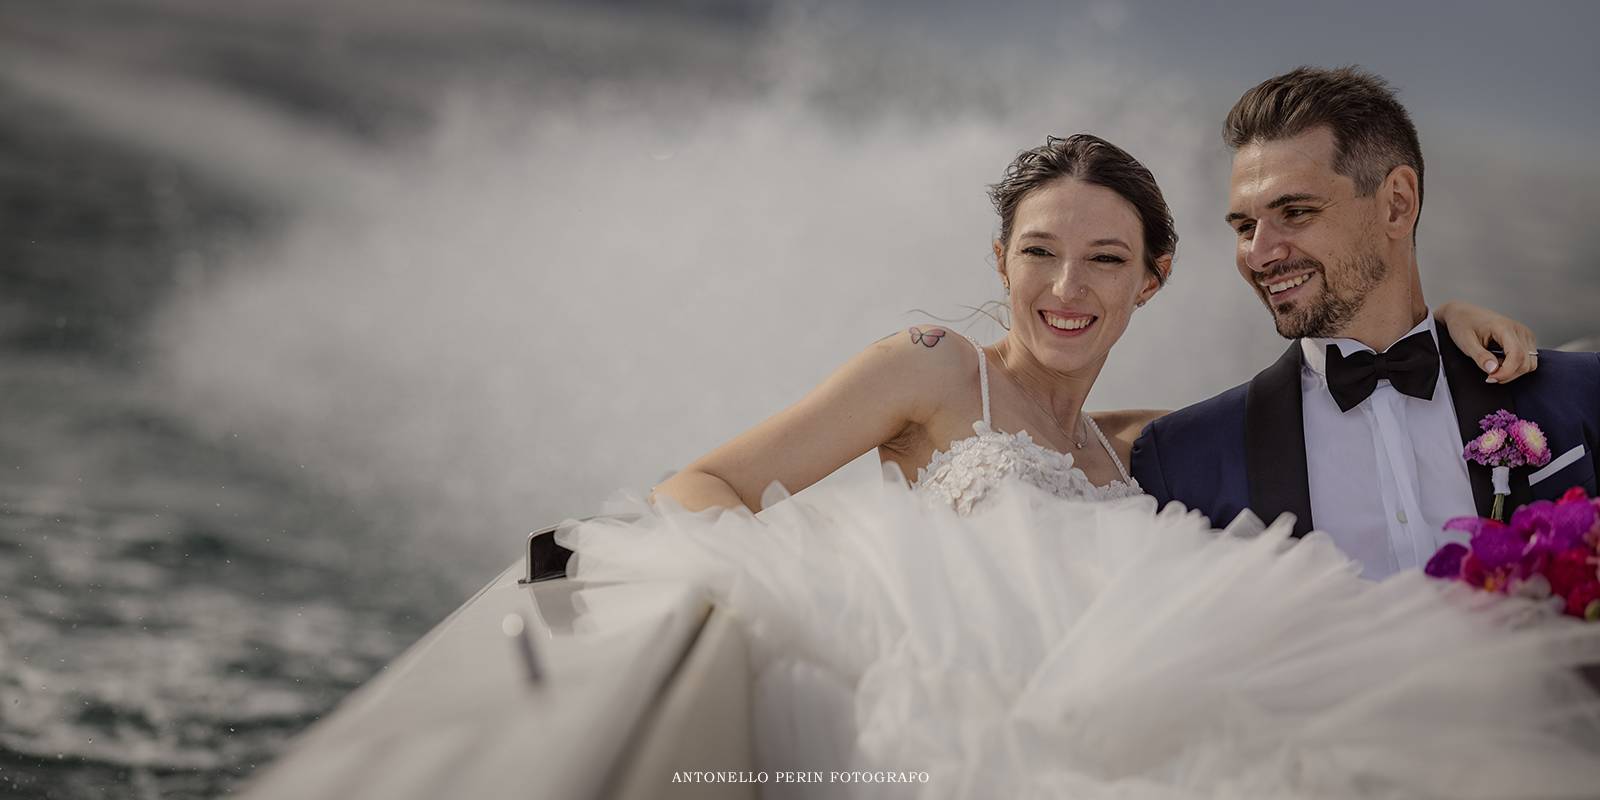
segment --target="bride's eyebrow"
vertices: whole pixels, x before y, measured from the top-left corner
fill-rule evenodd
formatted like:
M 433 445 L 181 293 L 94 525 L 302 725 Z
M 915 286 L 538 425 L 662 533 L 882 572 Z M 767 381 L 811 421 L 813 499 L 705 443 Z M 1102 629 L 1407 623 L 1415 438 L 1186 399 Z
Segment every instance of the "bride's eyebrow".
M 1089 247 L 1110 246 L 1118 246 L 1131 251 L 1131 247 L 1121 239 L 1113 238 L 1104 238 L 1095 240 L 1089 243 Z
M 1059 238 L 1053 234 L 1045 231 L 1030 230 L 1024 232 L 1019 235 L 1018 239 L 1033 238 L 1039 238 L 1054 241 L 1059 241 Z

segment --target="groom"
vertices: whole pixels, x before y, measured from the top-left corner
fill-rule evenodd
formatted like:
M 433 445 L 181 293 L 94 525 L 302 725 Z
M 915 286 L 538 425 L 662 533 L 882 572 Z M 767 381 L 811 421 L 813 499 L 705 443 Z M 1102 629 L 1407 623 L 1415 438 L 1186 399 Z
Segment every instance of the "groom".
M 1546 468 L 1513 469 L 1508 509 L 1535 499 L 1552 499 L 1576 485 L 1594 495 L 1600 446 L 1600 354 L 1541 351 L 1538 370 L 1508 385 L 1487 384 L 1482 370 L 1455 346 L 1424 303 L 1414 236 L 1423 197 L 1423 161 L 1414 125 L 1383 79 L 1360 70 L 1299 68 L 1246 91 L 1228 115 L 1224 133 L 1234 154 L 1227 221 L 1236 233 L 1238 271 L 1271 312 L 1279 334 L 1293 341 L 1283 356 L 1248 383 L 1162 418 L 1146 427 L 1133 448 L 1133 475 L 1162 505 L 1174 499 L 1202 512 L 1221 527 L 1247 508 L 1269 522 L 1286 512 L 1294 515 L 1294 536 L 1321 529 L 1373 579 L 1423 565 L 1445 540 L 1440 526 L 1455 515 L 1488 515 L 1493 495 L 1489 469 L 1463 460 L 1463 444 L 1479 434 L 1479 419 L 1502 408 L 1542 426 L 1554 458 Z

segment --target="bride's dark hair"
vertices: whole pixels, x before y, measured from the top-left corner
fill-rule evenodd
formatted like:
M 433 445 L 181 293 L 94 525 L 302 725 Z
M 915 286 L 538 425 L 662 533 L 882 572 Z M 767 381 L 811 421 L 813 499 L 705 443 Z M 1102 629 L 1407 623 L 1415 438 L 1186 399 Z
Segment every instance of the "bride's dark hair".
M 1011 162 L 1002 181 L 989 187 L 989 195 L 1001 220 L 999 239 L 1003 248 L 1009 245 L 1016 209 L 1026 194 L 1050 182 L 1062 178 L 1069 178 L 1112 190 L 1132 205 L 1140 218 L 1143 231 L 1145 267 L 1163 286 L 1169 276 L 1156 265 L 1158 257 L 1175 254 L 1178 238 L 1168 206 L 1151 172 L 1124 150 L 1096 136 L 1081 133 L 1064 138 L 1049 136 L 1044 145 L 1022 152 Z

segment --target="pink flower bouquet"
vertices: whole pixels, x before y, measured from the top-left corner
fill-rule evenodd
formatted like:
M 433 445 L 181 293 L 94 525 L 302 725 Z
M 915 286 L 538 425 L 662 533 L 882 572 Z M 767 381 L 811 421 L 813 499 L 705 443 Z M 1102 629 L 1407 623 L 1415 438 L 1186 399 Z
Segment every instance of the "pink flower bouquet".
M 1439 549 L 1424 568 L 1427 575 L 1437 578 L 1461 581 L 1482 590 L 1546 601 L 1551 607 L 1566 614 L 1591 621 L 1600 620 L 1600 499 L 1591 499 L 1580 486 L 1568 490 L 1557 502 L 1539 501 L 1520 507 L 1513 513 L 1509 524 L 1478 517 L 1458 517 L 1447 522 L 1443 528 L 1467 532 L 1471 537 L 1469 545 L 1450 543 Z

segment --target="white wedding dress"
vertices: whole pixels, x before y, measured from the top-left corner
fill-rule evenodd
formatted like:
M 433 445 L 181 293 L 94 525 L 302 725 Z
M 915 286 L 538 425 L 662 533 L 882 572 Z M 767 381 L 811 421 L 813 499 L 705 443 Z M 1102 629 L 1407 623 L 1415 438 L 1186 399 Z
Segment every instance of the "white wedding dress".
M 1600 700 L 1572 667 L 1600 661 L 1600 626 L 1538 615 L 1532 607 L 1433 582 L 1415 571 L 1373 584 L 1320 533 L 1293 541 L 1286 520 L 1267 527 L 1243 518 L 1223 532 L 1175 504 L 1159 511 L 1130 478 L 1097 488 L 1062 454 L 989 426 L 985 366 L 983 415 L 973 435 L 938 454 L 910 488 L 892 466 L 879 478 L 822 486 L 793 499 L 774 486 L 760 514 L 653 508 L 636 499 L 611 510 L 640 512 L 639 521 L 600 520 L 567 526 L 557 540 L 576 552 L 568 575 L 589 581 L 689 580 L 740 619 L 752 644 L 757 759 L 763 770 L 866 772 L 886 777 L 926 772 L 926 783 L 764 784 L 764 797 L 1417 798 L 1600 797 Z

